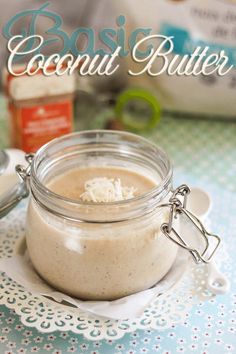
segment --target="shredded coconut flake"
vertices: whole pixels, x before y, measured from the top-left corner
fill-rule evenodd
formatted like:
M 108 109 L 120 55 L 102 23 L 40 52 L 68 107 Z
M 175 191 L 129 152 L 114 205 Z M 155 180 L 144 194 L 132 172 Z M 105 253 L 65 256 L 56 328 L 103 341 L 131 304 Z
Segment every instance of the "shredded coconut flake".
M 136 191 L 137 190 L 133 187 L 122 186 L 119 178 L 115 179 L 111 179 L 104 177 L 94 178 L 89 180 L 85 182 L 84 186 L 85 192 L 80 195 L 81 200 L 87 202 L 113 202 L 125 200 L 133 198 Z

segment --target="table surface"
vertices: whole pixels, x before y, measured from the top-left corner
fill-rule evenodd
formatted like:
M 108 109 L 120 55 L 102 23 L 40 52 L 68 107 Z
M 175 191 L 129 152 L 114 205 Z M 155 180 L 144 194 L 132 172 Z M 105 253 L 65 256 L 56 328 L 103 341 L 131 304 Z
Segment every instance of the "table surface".
M 154 330 L 138 331 L 131 334 L 126 334 L 121 340 L 91 342 L 78 335 L 68 332 L 55 332 L 51 334 L 43 334 L 34 329 L 24 327 L 15 313 L 0 305 L 0 353 L 68 353 L 72 352 L 77 353 L 106 354 L 163 353 L 167 354 L 180 353 L 215 354 L 236 353 L 236 265 L 233 261 L 236 249 L 236 122 L 204 120 L 197 119 L 193 120 L 168 117 L 163 117 L 161 124 L 147 136 L 167 151 L 173 162 L 175 171 L 175 185 L 186 183 L 192 186 L 197 186 L 208 190 L 213 200 L 213 207 L 210 217 L 212 227 L 215 233 L 221 234 L 226 249 L 229 255 L 229 259 L 221 268 L 231 281 L 231 289 L 229 293 L 215 297 L 210 301 L 194 306 L 188 315 L 184 324 L 178 325 L 173 329 L 160 332 Z M 4 99 L 0 96 L 0 147 L 8 147 L 7 113 Z

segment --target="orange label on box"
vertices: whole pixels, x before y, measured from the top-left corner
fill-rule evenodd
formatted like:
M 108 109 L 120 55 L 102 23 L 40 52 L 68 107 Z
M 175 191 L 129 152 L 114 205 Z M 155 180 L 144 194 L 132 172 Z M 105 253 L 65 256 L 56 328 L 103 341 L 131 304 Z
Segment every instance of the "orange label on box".
M 16 123 L 17 128 L 15 132 L 17 136 L 17 138 L 13 145 L 27 152 L 34 152 L 43 145 L 53 139 L 64 134 L 70 133 L 72 130 L 73 111 L 72 100 L 69 100 L 53 103 L 34 106 L 15 107 L 12 112 L 12 120 L 13 127 Z

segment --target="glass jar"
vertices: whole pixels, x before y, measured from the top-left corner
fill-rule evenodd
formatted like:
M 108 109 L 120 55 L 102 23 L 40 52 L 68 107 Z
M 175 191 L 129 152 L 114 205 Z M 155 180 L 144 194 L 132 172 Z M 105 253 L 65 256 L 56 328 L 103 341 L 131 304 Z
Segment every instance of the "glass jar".
M 186 209 L 186 197 L 190 190 L 184 185 L 172 191 L 172 168 L 168 157 L 161 149 L 142 137 L 125 132 L 97 130 L 70 134 L 53 140 L 44 146 L 34 155 L 27 155 L 28 167 L 17 166 L 16 170 L 21 179 L 19 185 L 3 203 L 0 202 L 0 218 L 5 215 L 23 198 L 31 191 L 26 223 L 26 238 L 29 255 L 36 270 L 52 286 L 68 294 L 82 299 L 95 300 L 113 300 L 152 287 L 165 275 L 174 263 L 179 246 L 188 250 L 196 262 L 209 262 L 220 242 L 219 237 L 208 233 L 200 221 Z M 85 202 L 64 197 L 51 191 L 47 186 L 56 177 L 70 170 L 79 167 L 106 167 L 115 168 L 119 167 L 136 172 L 155 181 L 155 187 L 144 194 L 130 199 L 116 202 L 100 203 Z M 178 227 L 179 215 L 186 216 L 200 232 L 203 242 L 200 250 L 193 246 L 181 236 Z M 208 249 L 210 236 L 214 238 L 215 244 L 208 254 Z
M 35 268 L 44 279 L 56 288 L 71 295 L 84 299 L 114 299 L 140 291 L 154 285 L 167 273 L 174 261 L 177 253 L 177 245 L 165 237 L 160 229 L 161 225 L 168 220 L 168 211 L 162 208 L 158 209 L 157 205 L 168 199 L 172 184 L 172 170 L 170 162 L 166 154 L 158 148 L 141 137 L 122 132 L 98 131 L 88 131 L 69 135 L 51 142 L 39 150 L 32 164 L 30 185 L 31 189 L 31 199 L 28 209 L 26 229 L 26 237 L 29 254 Z M 56 176 L 77 166 L 84 167 L 89 166 L 124 167 L 150 177 L 157 181 L 157 187 L 145 194 L 130 200 L 101 204 L 87 203 L 62 197 L 47 189 L 46 185 Z

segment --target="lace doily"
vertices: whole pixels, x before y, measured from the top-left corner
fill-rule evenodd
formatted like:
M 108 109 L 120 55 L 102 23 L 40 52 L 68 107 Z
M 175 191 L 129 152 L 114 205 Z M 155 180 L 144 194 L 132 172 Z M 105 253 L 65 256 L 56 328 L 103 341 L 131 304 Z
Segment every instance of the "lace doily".
M 205 266 L 195 266 L 187 271 L 179 283 L 173 288 L 162 295 L 157 297 L 144 312 L 140 318 L 133 320 L 113 320 L 100 317 L 96 317 L 88 313 L 75 308 L 54 302 L 42 296 L 35 296 L 30 293 L 3 273 L 0 273 L 0 303 L 11 309 L 15 310 L 24 325 L 29 327 L 33 327 L 42 332 L 51 332 L 59 330 L 64 331 L 69 330 L 75 333 L 83 334 L 86 338 L 91 340 L 110 339 L 118 339 L 125 335 L 138 329 L 153 329 L 162 330 L 170 327 L 177 323 L 184 321 L 188 312 L 195 302 L 210 298 L 213 295 L 205 289 L 207 273 Z M 11 257 L 14 252 L 17 243 L 24 235 L 25 211 L 25 203 L 23 203 L 6 217 L 0 221 L 1 226 L 0 231 L 0 258 L 7 257 Z

